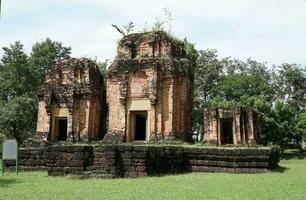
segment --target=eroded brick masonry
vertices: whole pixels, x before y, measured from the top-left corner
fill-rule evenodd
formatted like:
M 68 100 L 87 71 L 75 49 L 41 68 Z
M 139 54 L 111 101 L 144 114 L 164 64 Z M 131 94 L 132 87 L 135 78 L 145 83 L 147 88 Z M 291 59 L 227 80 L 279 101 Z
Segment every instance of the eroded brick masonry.
M 109 109 L 109 120 L 108 133 L 104 139 L 106 141 L 128 141 L 143 140 L 148 141 L 152 140 L 177 139 L 187 140 L 191 138 L 190 123 L 190 117 L 192 106 L 192 92 L 193 84 L 190 64 L 186 56 L 184 48 L 184 43 L 172 38 L 163 32 L 151 32 L 153 33 L 132 34 L 125 37 L 119 42 L 116 59 L 110 67 L 108 71 L 107 88 L 107 101 Z
M 61 60 L 48 73 L 38 93 L 39 101 L 39 107 L 37 127 L 37 137 L 42 140 L 55 141 L 86 141 L 102 140 L 107 143 L 118 143 L 122 142 L 176 140 L 187 141 L 191 139 L 191 117 L 193 101 L 193 68 L 185 53 L 185 43 L 170 36 L 164 32 L 148 32 L 131 34 L 123 37 L 118 43 L 117 54 L 107 72 L 106 86 L 97 66 L 94 61 L 84 58 L 77 59 L 73 58 Z M 203 142 L 217 144 L 231 144 L 235 145 L 255 143 L 260 134 L 259 117 L 252 108 L 205 108 L 203 128 L 204 135 Z
M 258 138 L 260 133 L 259 116 L 256 111 L 251 108 L 239 107 L 234 108 L 204 108 L 204 122 L 203 126 L 204 128 L 204 135 L 203 142 L 207 143 L 223 145 L 224 144 L 232 144 L 236 145 L 243 144 L 254 144 Z
M 103 79 L 95 62 L 85 58 L 78 59 L 74 58 L 70 58 L 59 61 L 47 74 L 45 79 L 38 93 L 39 101 L 37 128 L 37 137 L 42 140 L 55 141 L 88 141 L 102 139 L 105 122 L 105 88 Z

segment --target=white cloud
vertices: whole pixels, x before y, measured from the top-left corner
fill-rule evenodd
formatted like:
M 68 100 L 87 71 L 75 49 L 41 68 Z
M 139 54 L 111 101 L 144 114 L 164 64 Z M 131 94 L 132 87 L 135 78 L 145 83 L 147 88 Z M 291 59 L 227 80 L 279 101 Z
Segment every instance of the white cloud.
M 77 0 L 55 1 L 48 0 L 44 1 L 34 0 L 23 1 L 13 0 L 3 0 L 3 16 L 0 22 L 0 46 L 4 46 L 16 40 L 20 40 L 25 44 L 28 51 L 34 42 L 49 37 L 55 40 L 63 41 L 65 45 L 71 45 L 75 56 L 83 56 L 96 57 L 101 61 L 107 58 L 111 58 L 115 55 L 116 43 L 120 36 L 110 25 L 112 23 L 122 25 L 131 20 L 136 24 L 136 30 L 140 30 L 147 21 L 151 25 L 156 17 L 163 18 L 163 8 L 168 5 L 173 15 L 172 33 L 180 38 L 188 37 L 190 41 L 195 42 L 198 49 L 217 48 L 221 56 L 230 56 L 242 59 L 252 57 L 261 61 L 267 61 L 271 64 L 279 64 L 283 62 L 293 62 L 306 64 L 306 0 L 234 0 L 230 1 L 222 0 L 208 1 L 192 0 L 188 1 L 178 0 L 166 0 L 144 1 L 139 0 L 121 1 Z M 93 13 L 89 16 L 74 14 L 71 8 L 87 9 Z M 14 25 L 4 22 L 15 18 Z M 26 19 L 15 19 L 20 14 Z M 59 12 L 56 6 L 61 6 Z M 65 10 L 71 14 L 66 15 Z M 41 15 L 41 20 L 36 18 Z

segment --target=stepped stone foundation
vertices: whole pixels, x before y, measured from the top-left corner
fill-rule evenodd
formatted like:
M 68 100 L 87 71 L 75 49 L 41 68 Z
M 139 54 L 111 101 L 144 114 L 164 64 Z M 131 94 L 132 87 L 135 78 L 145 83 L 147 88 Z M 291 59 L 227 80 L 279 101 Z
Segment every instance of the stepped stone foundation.
M 95 146 L 83 145 L 79 145 L 63 146 L 55 145 L 42 148 L 20 149 L 20 168 L 24 170 L 34 170 L 39 169 L 48 171 L 48 175 L 52 176 L 75 175 L 85 177 L 99 177 L 104 178 L 127 177 L 136 177 L 151 176 L 163 174 L 167 174 L 191 172 L 226 172 L 251 173 L 266 172 L 277 167 L 279 160 L 279 148 L 275 147 L 268 148 L 268 147 L 237 148 L 223 147 L 195 147 L 173 146 L 159 146 L 129 145 L 99 145 Z M 6 167 L 13 167 L 15 162 L 6 162 Z

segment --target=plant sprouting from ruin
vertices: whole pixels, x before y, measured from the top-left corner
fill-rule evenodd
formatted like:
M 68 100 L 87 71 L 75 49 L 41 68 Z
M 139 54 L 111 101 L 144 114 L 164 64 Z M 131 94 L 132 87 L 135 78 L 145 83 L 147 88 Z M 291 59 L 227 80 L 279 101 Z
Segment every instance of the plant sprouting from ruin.
M 118 32 L 124 36 L 125 36 L 125 34 L 123 30 L 121 29 L 123 28 L 120 28 L 116 25 L 112 24 L 112 28 L 113 26 Z
M 112 24 L 112 28 L 113 26 L 118 32 L 124 36 L 125 36 L 131 33 L 134 29 L 134 24 L 131 20 L 127 25 L 123 26 L 122 28 L 116 25 Z
M 127 25 L 123 26 L 124 29 L 126 34 L 127 35 L 133 31 L 134 29 L 134 24 L 131 20 Z
M 149 30 L 147 22 L 145 22 L 145 24 L 143 28 L 142 29 L 143 34 L 144 33 L 149 32 Z
M 153 32 L 164 31 L 164 24 L 165 22 L 160 20 L 160 19 L 156 17 L 155 20 L 155 21 L 153 25 L 152 30 Z
M 164 14 L 166 18 L 166 21 L 165 21 L 168 25 L 168 33 L 171 34 L 172 22 L 173 18 L 172 20 L 172 13 L 170 11 L 170 7 L 166 7 L 162 10 L 164 10 Z

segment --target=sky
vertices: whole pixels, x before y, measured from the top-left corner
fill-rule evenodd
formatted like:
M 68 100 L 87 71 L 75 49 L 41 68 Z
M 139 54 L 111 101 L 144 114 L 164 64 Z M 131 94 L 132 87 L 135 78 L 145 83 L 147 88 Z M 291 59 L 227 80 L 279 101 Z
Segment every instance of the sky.
M 129 21 L 133 21 L 135 25 L 135 31 L 141 31 L 146 25 L 150 27 L 158 17 L 160 21 L 165 20 L 164 8 L 168 7 L 172 15 L 171 34 L 182 39 L 186 37 L 190 42 L 195 43 L 197 49 L 217 49 L 220 57 L 231 57 L 244 60 L 251 57 L 261 62 L 266 62 L 270 65 L 274 64 L 278 65 L 282 63 L 296 63 L 306 65 L 306 0 L 188 0 L 153 0 L 149 1 L 141 0 L 44 0 L 2 0 L 2 12 L 0 22 L 0 47 L 7 46 L 16 41 L 20 41 L 25 45 L 25 49 L 28 54 L 33 44 L 38 41 L 42 41 L 48 37 L 54 40 L 62 42 L 65 46 L 72 46 L 72 56 L 77 57 L 85 56 L 102 61 L 108 59 L 112 60 L 116 53 L 116 45 L 121 36 L 110 24 L 115 24 L 119 26 L 126 25 Z M 169 30 L 168 23 L 164 29 Z M 4 53 L 1 48 L 0 56 Z

